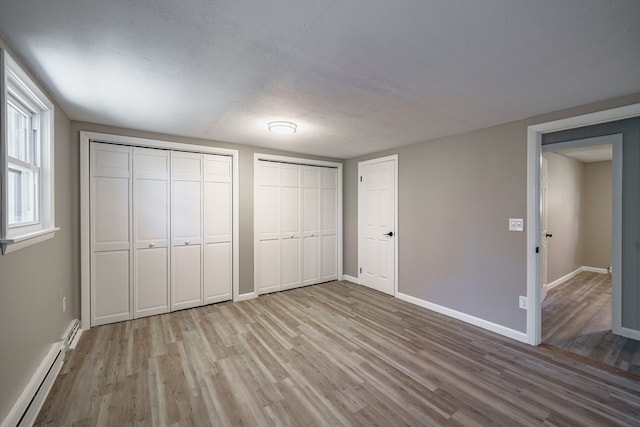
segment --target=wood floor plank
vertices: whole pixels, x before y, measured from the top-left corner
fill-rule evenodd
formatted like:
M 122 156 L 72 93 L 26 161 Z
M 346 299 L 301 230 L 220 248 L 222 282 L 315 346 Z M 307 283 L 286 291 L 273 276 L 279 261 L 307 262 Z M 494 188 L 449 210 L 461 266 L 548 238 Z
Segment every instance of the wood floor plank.
M 640 375 L 640 341 L 614 335 L 611 331 L 612 300 L 611 275 L 591 272 L 583 272 L 550 290 L 542 305 L 542 342 L 569 351 L 610 366 Z
M 93 328 L 84 332 L 77 347 L 69 355 L 37 419 L 36 425 L 69 426 L 157 426 L 180 425 L 209 426 L 378 426 L 569 425 L 638 425 L 640 414 L 640 382 L 541 348 L 532 347 L 348 282 L 332 282 L 264 296 L 249 301 L 224 303 Z M 601 357 L 615 357 L 617 364 L 637 365 L 634 343 L 625 342 Z M 596 292 L 582 292 L 594 299 Z

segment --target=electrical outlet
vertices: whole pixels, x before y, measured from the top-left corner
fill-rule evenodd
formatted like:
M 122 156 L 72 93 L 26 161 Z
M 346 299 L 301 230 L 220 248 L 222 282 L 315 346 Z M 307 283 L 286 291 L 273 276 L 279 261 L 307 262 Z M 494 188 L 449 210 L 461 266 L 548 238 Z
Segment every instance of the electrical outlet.
M 66 297 L 63 297 L 62 300 L 62 312 L 65 313 L 66 311 Z
M 525 296 L 519 296 L 519 308 L 522 309 L 527 309 L 527 297 Z
M 509 228 L 508 226 L 509 231 L 517 231 L 521 232 L 524 231 L 524 221 L 523 219 L 509 218 Z

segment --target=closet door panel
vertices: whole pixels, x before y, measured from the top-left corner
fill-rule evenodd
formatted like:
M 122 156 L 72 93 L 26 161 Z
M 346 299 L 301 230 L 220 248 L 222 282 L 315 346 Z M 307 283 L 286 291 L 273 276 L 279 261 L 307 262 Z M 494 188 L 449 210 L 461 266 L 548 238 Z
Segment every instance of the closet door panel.
M 172 248 L 171 257 L 171 310 L 177 310 L 202 305 L 203 301 L 202 240 L 203 221 L 202 217 L 203 181 L 202 166 L 203 154 L 188 153 L 172 151 L 171 156 L 171 165 L 172 198 L 171 207 L 172 235 L 171 244 Z
M 280 289 L 288 289 L 302 285 L 301 264 L 301 230 L 302 226 L 301 173 L 302 168 L 298 165 L 280 164 L 280 232 L 281 236 L 280 267 Z
M 302 264 L 303 284 L 308 285 L 314 284 L 320 282 L 320 222 L 321 218 L 320 211 L 320 188 L 321 168 L 309 166 L 303 167 L 303 201 L 302 205 L 303 259 Z
M 169 214 L 170 210 L 169 183 L 170 176 L 169 159 L 169 152 L 164 150 L 134 147 L 134 201 L 133 205 L 134 225 L 134 318 L 169 312 Z
M 301 261 L 300 257 L 301 247 L 300 248 L 301 242 L 300 238 L 283 238 L 281 242 L 280 275 L 280 286 L 282 290 L 297 287 L 301 285 Z
M 337 280 L 337 239 L 336 235 L 329 235 L 327 236 L 323 236 L 322 241 L 322 281 Z
M 130 217 L 131 213 L 131 177 L 132 171 L 131 148 L 109 144 L 92 142 L 90 148 L 90 168 L 91 180 L 90 184 L 91 200 L 90 210 L 91 258 L 90 276 L 91 324 L 98 325 L 131 319 L 131 263 L 132 238 Z
M 135 254 L 135 297 L 136 305 L 135 318 L 167 312 L 169 311 L 168 278 L 168 248 L 158 248 L 136 249 Z
M 173 188 L 173 222 L 174 244 L 182 245 L 188 240 L 193 244 L 200 243 L 200 238 L 202 224 L 201 201 L 201 183 L 192 181 L 174 181 Z
M 204 289 L 204 304 L 228 300 L 232 298 L 232 271 L 231 267 L 232 253 L 231 237 L 232 233 L 232 165 L 230 156 L 204 155 L 204 182 Z
M 92 299 L 92 326 L 110 323 L 130 319 L 130 251 L 125 249 L 120 251 L 107 251 L 94 253 L 92 260 Z
M 280 240 L 262 240 L 258 242 L 257 257 L 257 289 L 259 294 L 277 291 L 280 289 L 280 276 L 279 272 L 280 260 Z
M 231 246 L 230 242 L 222 242 L 220 243 L 209 243 L 205 245 L 204 264 L 204 270 L 205 282 L 204 284 L 205 304 L 213 303 L 232 299 Z
M 174 247 L 172 252 L 173 260 L 172 266 L 173 266 L 172 290 L 173 296 L 172 310 L 188 308 L 202 305 L 201 257 L 201 249 L 200 245 L 186 246 Z

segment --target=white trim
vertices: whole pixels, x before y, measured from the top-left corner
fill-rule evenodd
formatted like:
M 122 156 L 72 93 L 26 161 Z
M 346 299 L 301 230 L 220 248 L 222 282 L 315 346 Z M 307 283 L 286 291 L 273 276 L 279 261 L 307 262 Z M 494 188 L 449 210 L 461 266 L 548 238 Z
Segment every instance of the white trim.
M 0 126 L 0 234 L 2 254 L 7 254 L 52 238 L 54 233 L 60 229 L 55 227 L 55 140 L 55 109 L 54 105 L 45 93 L 27 73 L 9 54 L 5 49 L 0 48 L 0 124 L 6 122 L 7 110 L 7 103 L 9 92 L 20 93 L 20 102 L 27 103 L 29 107 L 37 111 L 39 118 L 37 125 L 40 155 L 38 202 L 38 221 L 31 226 L 21 226 L 10 228 L 8 224 L 8 181 L 7 177 L 9 161 L 8 150 L 8 134 L 7 126 Z
M 357 178 L 358 190 L 358 261 L 357 271 L 358 271 L 357 283 L 362 284 L 360 277 L 360 271 L 362 263 L 362 250 L 360 242 L 363 234 L 362 229 L 361 213 L 363 213 L 361 195 L 361 186 L 360 177 L 362 176 L 361 167 L 371 164 L 388 161 L 394 161 L 395 165 L 394 216 L 395 216 L 394 227 L 394 296 L 398 296 L 399 282 L 399 205 L 399 196 L 398 192 L 399 184 L 399 165 L 398 154 L 358 162 L 358 174 Z
M 603 268 L 594 267 L 586 266 L 581 266 L 575 270 L 549 283 L 545 286 L 545 290 L 549 290 L 554 288 L 563 283 L 571 279 L 580 273 L 585 272 L 591 272 L 603 274 L 608 274 L 608 270 Z
M 91 327 L 90 306 L 90 242 L 89 191 L 90 174 L 89 167 L 89 149 L 90 141 L 95 141 L 139 147 L 153 148 L 230 156 L 232 158 L 233 176 L 232 186 L 233 226 L 232 246 L 233 270 L 232 297 L 234 301 L 242 296 L 239 293 L 239 176 L 239 154 L 238 150 L 220 148 L 202 145 L 186 144 L 182 143 L 92 132 L 80 131 L 80 208 L 81 292 L 81 326 L 84 331 Z
M 73 350 L 76 346 L 83 331 L 80 326 L 80 321 L 77 319 L 73 319 L 70 323 L 62 338 L 63 338 L 64 342 L 63 346 L 65 351 Z
M 360 285 L 360 281 L 359 278 L 344 274 L 342 280 L 344 280 Z
M 234 302 L 237 302 L 249 300 L 257 298 L 258 295 L 257 292 L 250 292 L 248 293 L 239 294 L 237 297 L 238 298 L 234 298 Z
M 483 319 L 436 304 L 402 293 L 398 293 L 396 297 L 402 300 L 436 312 L 462 321 L 509 338 L 526 343 L 527 341 L 527 334 Z
M 258 294 L 256 287 L 258 282 L 257 255 L 258 249 L 257 218 L 255 213 L 257 196 L 257 182 L 256 173 L 258 161 L 268 161 L 295 164 L 302 165 L 328 167 L 337 169 L 337 246 L 337 280 L 342 280 L 343 276 L 343 167 L 343 163 L 311 159 L 259 153 L 254 153 L 253 170 L 253 205 L 254 209 L 253 222 L 253 238 L 254 288 L 253 293 Z
M 61 369 L 64 362 L 64 356 L 63 341 L 59 341 L 53 344 L 45 356 L 9 412 L 2 422 L 1 427 L 20 426 L 31 426 L 35 420 L 53 384 Z
M 527 130 L 527 271 L 527 292 L 528 298 L 527 321 L 527 344 L 538 345 L 541 341 L 541 307 L 540 260 L 535 248 L 540 246 L 540 203 L 539 199 L 540 191 L 540 166 L 542 134 L 557 131 L 620 120 L 632 117 L 640 116 L 640 103 L 612 109 L 529 126 Z M 616 224 L 616 215 L 614 214 L 612 230 L 615 234 L 617 225 L 621 229 L 621 224 Z M 621 271 L 619 266 L 614 260 L 613 271 Z M 616 254 L 615 244 L 612 248 L 612 255 Z M 617 298 L 614 294 L 614 307 L 616 307 Z M 616 328 L 616 318 L 612 326 Z M 614 282 L 614 293 L 617 286 Z M 616 178 L 614 173 L 614 189 Z M 616 151 L 614 147 L 614 159 Z
M 581 272 L 592 272 L 602 274 L 608 274 L 608 270 L 605 268 L 593 267 L 587 266 L 583 266 L 580 268 Z
M 43 229 L 27 234 L 0 240 L 0 244 L 2 248 L 2 254 L 8 254 L 18 250 L 50 239 L 55 236 L 55 232 L 61 229 L 57 227 L 52 228 Z

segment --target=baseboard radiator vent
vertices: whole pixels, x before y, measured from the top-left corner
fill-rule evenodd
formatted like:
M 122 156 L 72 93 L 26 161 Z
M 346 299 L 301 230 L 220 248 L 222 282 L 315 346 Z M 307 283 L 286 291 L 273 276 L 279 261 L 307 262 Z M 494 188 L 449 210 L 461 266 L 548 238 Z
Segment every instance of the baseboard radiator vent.
M 70 325 L 66 332 L 64 336 L 64 347 L 65 351 L 69 351 L 75 349 L 80 337 L 82 331 L 80 327 L 80 321 L 76 318 Z
M 82 332 L 79 320 L 76 319 L 70 324 L 61 340 L 53 344 L 43 359 L 7 416 L 1 423 L 0 427 L 29 427 L 33 425 L 64 363 L 65 353 L 75 347 Z

